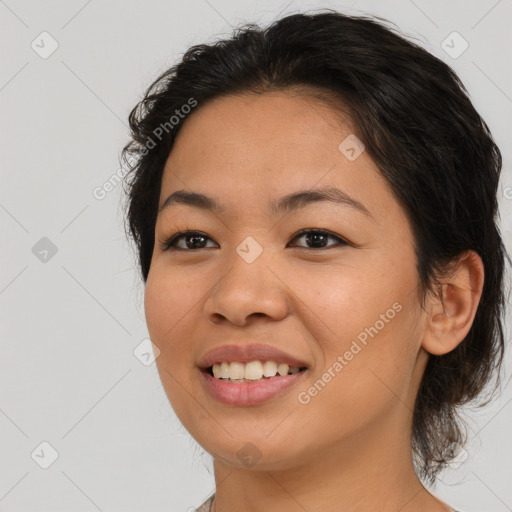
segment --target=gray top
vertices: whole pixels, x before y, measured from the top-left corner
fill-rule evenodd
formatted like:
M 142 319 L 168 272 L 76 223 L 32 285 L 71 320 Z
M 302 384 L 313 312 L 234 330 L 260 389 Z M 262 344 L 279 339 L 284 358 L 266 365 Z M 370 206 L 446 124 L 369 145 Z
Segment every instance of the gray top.
M 195 512 L 209 512 L 212 505 L 213 501 L 215 495 L 213 495 L 207 499 L 199 508 L 197 508 Z
M 210 509 L 212 505 L 215 494 L 214 494 L 208 498 L 199 508 L 197 508 L 195 512 L 210 512 Z M 461 512 L 454 509 L 453 510 L 452 508 L 453 512 Z

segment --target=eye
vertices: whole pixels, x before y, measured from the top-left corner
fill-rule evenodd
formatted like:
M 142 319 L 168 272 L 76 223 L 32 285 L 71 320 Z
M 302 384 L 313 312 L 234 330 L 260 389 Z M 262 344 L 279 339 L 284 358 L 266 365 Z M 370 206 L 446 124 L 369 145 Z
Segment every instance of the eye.
M 313 229 L 303 230 L 294 237 L 293 240 L 296 240 L 301 238 L 305 238 L 306 243 L 314 246 L 312 247 L 301 247 L 307 249 L 321 249 L 326 247 L 327 239 L 331 238 L 337 240 L 338 244 L 342 246 L 349 245 L 344 239 L 325 230 Z M 331 244 L 329 247 L 337 244 Z
M 204 233 L 196 231 L 183 231 L 175 234 L 162 243 L 161 247 L 163 251 L 181 250 L 194 249 L 201 249 L 205 248 L 205 240 L 210 238 Z M 176 243 L 182 239 L 186 240 L 185 241 L 185 247 L 176 245 L 178 244 Z
M 197 231 L 183 231 L 173 235 L 161 244 L 162 251 L 166 251 L 181 250 L 183 251 L 203 249 L 206 248 L 207 240 L 212 240 L 205 233 Z M 349 243 L 340 237 L 325 230 L 315 229 L 303 230 L 293 237 L 292 241 L 297 239 L 304 238 L 307 244 L 313 245 L 310 247 L 301 247 L 307 249 L 320 249 L 331 246 L 337 244 L 331 244 L 327 246 L 327 240 L 330 238 L 336 240 L 339 246 L 349 245 Z M 179 245 L 180 240 L 184 240 L 184 244 Z

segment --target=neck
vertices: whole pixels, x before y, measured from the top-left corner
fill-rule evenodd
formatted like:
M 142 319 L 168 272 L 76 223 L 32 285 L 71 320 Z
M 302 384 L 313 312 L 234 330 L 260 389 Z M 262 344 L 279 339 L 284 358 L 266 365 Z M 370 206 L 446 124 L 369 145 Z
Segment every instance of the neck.
M 275 512 L 285 510 L 335 512 L 343 511 L 372 512 L 376 510 L 384 512 L 451 512 L 451 508 L 428 492 L 417 477 L 413 467 L 410 444 L 403 444 L 404 435 L 397 435 L 397 422 L 389 418 L 377 426 L 373 425 L 341 441 L 336 445 L 327 446 L 321 452 L 301 454 L 302 464 L 290 464 L 287 468 L 268 466 L 258 469 L 258 464 L 250 469 L 231 466 L 217 459 L 213 460 L 217 488 L 212 512 L 224 512 L 234 510 Z

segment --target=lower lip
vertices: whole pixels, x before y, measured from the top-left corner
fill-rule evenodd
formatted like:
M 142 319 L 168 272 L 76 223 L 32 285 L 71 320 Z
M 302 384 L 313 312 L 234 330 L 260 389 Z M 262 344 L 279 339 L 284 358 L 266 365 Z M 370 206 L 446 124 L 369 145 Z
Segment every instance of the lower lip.
M 204 371 L 200 371 L 203 384 L 210 395 L 217 400 L 227 405 L 244 406 L 248 406 L 260 404 L 269 401 L 286 389 L 288 389 L 301 379 L 303 375 L 308 370 L 304 370 L 297 373 L 283 376 L 278 376 L 254 382 L 246 382 L 240 383 L 224 381 L 214 377 Z

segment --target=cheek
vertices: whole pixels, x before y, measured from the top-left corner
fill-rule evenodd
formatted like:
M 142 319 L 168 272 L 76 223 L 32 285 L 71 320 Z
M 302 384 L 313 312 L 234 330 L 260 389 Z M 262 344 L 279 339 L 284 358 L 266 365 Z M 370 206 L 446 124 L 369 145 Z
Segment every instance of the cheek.
M 415 289 L 416 277 L 413 264 L 395 271 L 380 269 L 375 266 L 355 272 L 338 272 L 329 282 L 323 298 L 317 304 L 316 312 L 321 312 L 314 328 L 315 338 L 323 341 L 322 356 L 309 384 L 313 388 L 304 390 L 311 398 L 311 402 L 317 402 L 316 406 L 337 417 L 344 415 L 343 411 L 355 411 L 357 415 L 344 418 L 346 422 L 355 424 L 372 414 L 381 412 L 386 405 L 407 393 L 419 346 L 416 323 L 417 325 L 419 307 L 415 293 L 410 292 Z
M 190 323 L 193 313 L 191 309 L 197 301 L 187 293 L 181 293 L 183 289 L 180 280 L 158 271 L 158 266 L 151 268 L 145 287 L 144 306 L 147 326 L 152 342 L 160 349 L 160 353 L 155 363 L 161 379 L 164 390 L 174 410 L 183 421 L 183 412 L 189 408 L 189 398 L 184 389 L 190 389 L 190 379 L 191 351 L 186 341 L 186 330 L 190 328 Z
M 194 288 L 191 284 L 190 277 L 183 276 L 176 272 L 169 272 L 157 261 L 151 265 L 145 288 L 144 303 L 146 320 L 150 334 L 154 335 L 156 340 L 164 341 L 172 339 L 179 325 L 180 320 L 184 319 L 194 302 L 192 292 Z
M 415 360 L 414 345 L 407 340 L 411 332 L 411 322 L 403 308 L 379 331 L 374 319 L 371 325 L 361 328 L 353 318 L 350 322 L 351 326 L 339 339 L 338 346 L 325 352 L 325 366 L 318 369 L 307 384 L 297 392 L 301 392 L 299 403 L 301 417 L 312 431 L 322 432 L 322 437 L 331 440 L 341 440 L 372 425 L 380 424 L 382 418 L 396 414 L 407 414 L 413 407 L 410 398 L 412 376 Z M 324 443 L 319 438 L 318 443 Z
M 174 302 L 172 293 L 165 281 L 158 278 L 155 272 L 150 271 L 146 284 L 144 298 L 144 306 L 146 322 L 152 341 L 159 346 L 160 350 L 164 349 L 164 340 L 166 336 L 166 332 L 170 329 L 173 323 Z
M 325 350 L 342 352 L 349 349 L 352 340 L 359 340 L 362 344 L 385 337 L 388 332 L 396 327 L 406 300 L 411 300 L 407 293 L 411 286 L 405 272 L 392 274 L 374 265 L 360 265 L 360 267 L 344 265 L 343 267 L 331 269 L 328 275 L 311 275 L 301 278 L 301 298 L 316 316 L 315 328 L 319 335 L 321 331 L 325 334 L 320 337 Z
M 185 353 L 186 343 L 180 342 L 185 336 L 184 331 L 193 314 L 193 307 L 197 300 L 189 291 L 190 287 L 190 278 L 186 284 L 177 274 L 172 276 L 160 271 L 157 265 L 150 270 L 145 288 L 144 305 L 146 321 L 151 340 L 157 345 L 161 352 L 156 365 L 164 363 L 166 367 L 177 366 Z

